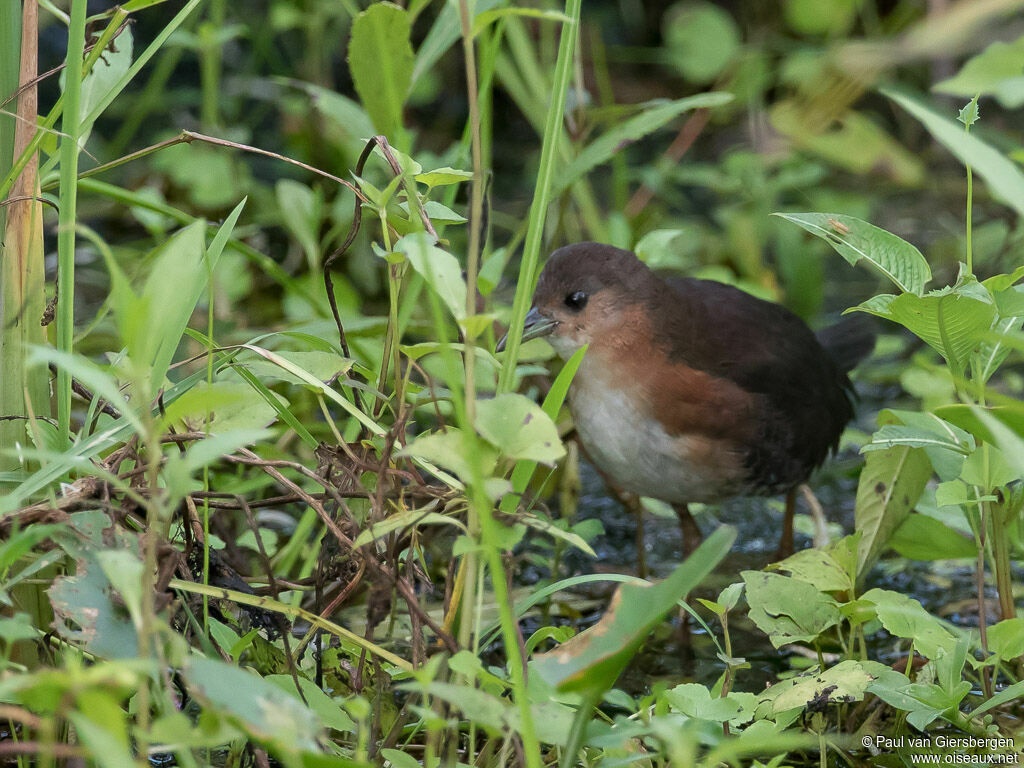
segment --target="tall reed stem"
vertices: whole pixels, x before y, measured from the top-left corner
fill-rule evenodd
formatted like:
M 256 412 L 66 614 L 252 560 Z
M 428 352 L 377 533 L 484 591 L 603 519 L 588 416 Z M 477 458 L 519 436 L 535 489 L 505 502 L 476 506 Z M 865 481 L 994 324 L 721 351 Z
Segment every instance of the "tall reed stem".
M 59 199 L 57 346 L 62 351 L 71 353 L 73 344 L 74 312 L 75 229 L 77 206 L 77 180 L 79 153 L 81 86 L 85 39 L 86 0 L 72 0 L 66 63 L 66 80 L 61 139 Z M 61 440 L 65 444 L 70 440 L 71 378 L 66 368 L 60 367 L 57 376 L 58 427 Z
M 499 393 L 512 390 L 525 319 L 538 275 L 538 266 L 555 160 L 561 135 L 565 106 L 569 84 L 573 74 L 572 64 L 578 33 L 582 0 L 567 0 L 565 13 L 572 20 L 563 24 L 561 33 L 551 100 L 547 114 L 539 168 L 530 213 L 527 232 L 507 340 L 507 350 L 498 385 Z

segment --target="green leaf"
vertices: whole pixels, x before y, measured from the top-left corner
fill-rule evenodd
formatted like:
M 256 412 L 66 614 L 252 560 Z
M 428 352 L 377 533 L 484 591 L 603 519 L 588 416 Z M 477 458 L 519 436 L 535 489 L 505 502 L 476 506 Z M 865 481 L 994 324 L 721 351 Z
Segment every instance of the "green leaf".
M 980 53 L 969 59 L 956 75 L 933 86 L 934 91 L 960 96 L 993 95 L 1005 109 L 1012 110 L 1024 105 L 1024 36 L 1011 43 L 999 41 L 991 43 Z
M 887 668 L 882 664 L 872 661 L 845 660 L 828 669 L 794 677 L 773 685 L 760 695 L 759 716 L 764 706 L 768 716 L 811 705 L 818 711 L 826 704 L 856 701 L 862 700 L 869 687 Z
M 460 224 L 465 223 L 467 219 L 450 208 L 436 201 L 428 201 L 422 205 L 424 211 L 430 220 L 435 223 L 452 224 Z M 408 216 L 410 216 L 408 203 L 402 201 L 397 206 Z
M 980 115 L 978 105 L 978 96 L 976 95 L 972 100 L 959 111 L 957 120 L 968 128 L 978 121 Z
M 684 683 L 666 692 L 665 697 L 672 708 L 690 717 L 708 721 L 727 722 L 731 725 L 739 726 L 752 721 L 757 703 L 757 698 L 754 694 L 745 692 L 731 692 L 723 697 L 712 697 L 710 691 L 703 685 L 695 683 Z
M 862 595 L 860 599 L 873 603 L 879 620 L 887 631 L 896 637 L 912 639 L 916 650 L 929 659 L 936 659 L 941 650 L 951 654 L 957 643 L 957 638 L 936 619 L 927 612 L 916 599 L 893 591 L 878 588 L 874 588 Z
M 452 471 L 467 481 L 473 476 L 472 462 L 478 462 L 484 477 L 492 471 L 497 458 L 495 452 L 484 444 L 477 447 L 482 448 L 474 455 L 470 455 L 465 443 L 465 435 L 457 428 L 449 427 L 446 431 L 420 435 L 401 451 L 398 455 L 409 455 L 429 461 Z
M 672 101 L 658 100 L 646 103 L 640 113 L 607 131 L 589 144 L 552 182 L 551 197 L 556 197 L 594 168 L 609 161 L 627 145 L 654 132 L 685 111 L 702 108 L 712 108 L 729 102 L 733 98 L 730 93 L 710 92 Z
M 127 73 L 132 64 L 133 48 L 133 37 L 131 27 L 126 27 L 96 61 L 88 75 L 82 80 L 80 98 L 80 116 L 90 116 L 94 109 L 109 97 L 120 81 Z M 84 145 L 92 127 L 92 123 L 83 118 L 80 130 L 81 134 L 80 142 Z M 62 84 L 64 79 L 62 71 Z
M 280 358 L 289 362 L 320 382 L 330 383 L 351 369 L 353 361 L 336 353 L 318 350 L 306 351 L 295 351 L 275 350 L 275 354 Z M 308 379 L 301 378 L 271 362 L 259 358 L 241 363 L 262 380 L 278 380 L 306 387 Z
M 731 14 L 720 6 L 707 2 L 678 2 L 666 12 L 662 30 L 664 48 L 669 62 L 691 83 L 705 84 L 713 82 L 736 55 L 741 43 L 739 29 Z
M 75 560 L 74 575 L 58 577 L 47 591 L 55 616 L 53 626 L 61 637 L 80 646 L 94 655 L 108 659 L 128 659 L 138 656 L 138 638 L 134 625 L 127 617 L 123 608 L 118 608 L 112 600 L 113 587 L 103 571 L 98 555 L 103 549 L 92 547 L 96 542 L 85 544 L 77 538 L 62 541 L 62 546 Z M 90 528 L 102 528 L 110 526 L 110 519 L 103 512 L 85 512 L 72 515 L 72 525 L 85 536 Z M 125 551 L 132 549 L 138 551 L 137 537 L 116 529 L 111 529 L 118 545 Z
M 270 425 L 276 418 L 276 411 L 248 384 L 230 381 L 215 381 L 211 386 L 201 381 L 165 410 L 167 424 L 183 422 L 188 430 L 204 431 L 209 417 L 210 432 L 216 434 L 237 429 L 257 429 Z M 274 393 L 274 396 L 284 408 L 288 402 Z
M 414 177 L 416 181 L 424 184 L 431 188 L 456 184 L 473 179 L 473 173 L 469 171 L 460 170 L 449 167 L 443 167 L 428 171 L 416 174 Z
M 377 2 L 358 15 L 353 22 L 348 54 L 349 67 L 355 87 L 363 105 L 378 131 L 396 142 L 402 131 L 402 110 L 412 82 L 413 66 L 413 52 L 410 40 L 411 24 L 407 11 L 389 2 Z
M 885 423 L 872 437 L 871 442 L 862 447 L 862 452 L 885 450 L 898 446 L 905 446 L 924 449 L 939 477 L 945 481 L 955 479 L 961 471 L 965 458 L 975 450 L 976 444 L 971 434 L 931 413 L 897 410 L 889 410 L 887 415 L 901 423 Z
M 814 547 L 797 552 L 783 560 L 768 566 L 773 570 L 785 571 L 793 577 L 813 585 L 821 592 L 840 591 L 853 592 L 854 585 L 850 570 L 830 551 L 832 547 L 821 549 Z
M 564 455 L 565 451 L 553 420 L 534 402 L 522 395 L 514 393 L 505 393 L 490 399 L 477 401 L 476 407 L 477 415 L 476 426 L 481 435 L 497 448 L 504 455 L 510 458 L 531 460 L 551 464 Z
M 552 384 L 545 398 L 542 409 L 552 421 L 556 420 L 567 395 L 569 387 L 587 351 L 587 344 L 576 351 L 565 363 Z M 515 507 L 516 497 L 525 491 L 536 468 L 536 462 L 523 460 L 517 463 L 511 477 L 513 488 L 513 495 L 508 496 L 503 499 L 501 509 L 505 512 L 511 512 Z
M 994 653 L 1003 661 L 1010 662 L 1024 654 L 1024 618 L 1017 617 L 1003 620 L 988 628 L 988 644 L 990 652 Z
M 914 513 L 910 515 L 897 530 L 887 544 L 901 556 L 916 560 L 926 561 L 944 559 L 971 558 L 977 555 L 977 547 L 973 540 L 965 536 L 960 532 L 927 515 Z
M 322 726 L 311 710 L 291 696 L 282 696 L 279 687 L 255 675 L 223 662 L 192 655 L 185 664 L 182 672 L 192 691 L 200 701 L 229 716 L 231 720 L 254 738 L 285 751 L 315 751 Z
M 920 296 L 909 294 L 876 296 L 858 306 L 857 309 L 902 325 L 939 352 L 955 369 L 963 371 L 972 353 L 979 352 L 997 317 L 994 303 L 982 299 L 963 287 L 954 288 L 948 287 Z
M 895 235 L 855 217 L 831 213 L 774 213 L 774 215 L 796 224 L 807 231 L 823 239 L 850 263 L 854 265 L 863 260 L 886 276 L 904 293 L 921 294 L 925 285 L 931 278 L 930 268 L 921 253 L 916 247 Z
M 953 121 L 942 116 L 908 96 L 884 89 L 882 93 L 904 108 L 924 125 L 933 136 L 956 156 L 963 163 L 971 166 L 986 182 L 995 196 L 1024 216 L 1024 172 L 1001 153 L 974 135 L 967 133 Z
M 825 630 L 841 622 L 842 618 L 835 600 L 805 581 L 777 574 L 754 571 L 742 571 L 741 575 L 745 583 L 750 619 L 765 633 L 776 648 L 795 642 L 812 642 Z
M 468 534 L 468 529 L 461 521 L 454 517 L 441 514 L 436 511 L 437 502 L 435 501 L 420 509 L 412 509 L 396 514 L 390 515 L 382 521 L 373 524 L 359 533 L 353 544 L 353 548 L 358 548 L 370 542 L 383 537 L 393 532 L 411 528 L 415 526 L 434 525 L 450 525 L 458 527 Z
M 991 709 L 1002 706 L 1007 703 L 1012 702 L 1019 701 L 1024 694 L 1024 681 L 1020 681 L 1006 687 L 1006 688 L 990 698 L 971 712 L 972 717 L 977 717 L 982 715 Z
M 312 681 L 298 674 L 296 679 L 310 710 L 319 716 L 324 725 L 338 731 L 355 732 L 356 728 L 355 723 L 336 701 L 329 696 Z M 266 676 L 264 680 L 276 686 L 301 703 L 296 687 L 295 679 L 291 675 L 275 674 Z
M 581 691 L 592 701 L 597 701 L 603 692 L 609 689 L 648 635 L 677 601 L 701 582 L 728 552 L 735 537 L 735 529 L 722 525 L 664 581 L 653 585 L 626 584 L 620 587 L 605 614 L 598 623 L 550 652 L 536 656 L 530 664 L 531 670 L 546 682 L 562 691 Z
M 932 466 L 924 449 L 898 445 L 890 449 L 868 453 L 859 480 L 855 506 L 855 528 L 861 535 L 858 551 L 857 580 L 864 578 L 893 535 L 916 505 L 932 472 Z M 879 417 L 879 425 L 893 424 L 899 421 L 891 412 L 883 412 Z
M 467 289 L 458 260 L 451 254 L 434 245 L 433 239 L 427 232 L 416 232 L 401 238 L 395 245 L 395 250 L 404 254 L 412 266 L 424 279 L 427 284 L 438 296 L 457 320 L 466 317 L 466 301 Z

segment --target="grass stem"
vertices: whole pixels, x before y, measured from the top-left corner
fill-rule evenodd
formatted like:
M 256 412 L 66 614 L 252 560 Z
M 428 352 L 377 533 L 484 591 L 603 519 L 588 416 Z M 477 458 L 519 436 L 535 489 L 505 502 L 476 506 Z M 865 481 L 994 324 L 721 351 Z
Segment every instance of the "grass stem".
M 72 352 L 74 327 L 74 283 L 78 164 L 80 149 L 79 139 L 81 123 L 80 116 L 82 71 L 85 42 L 86 0 L 72 0 L 66 63 L 66 74 L 60 154 L 59 218 L 58 235 L 58 272 L 57 347 L 63 352 Z M 70 439 L 71 389 L 71 375 L 62 365 L 57 372 L 57 414 L 59 435 L 65 445 Z

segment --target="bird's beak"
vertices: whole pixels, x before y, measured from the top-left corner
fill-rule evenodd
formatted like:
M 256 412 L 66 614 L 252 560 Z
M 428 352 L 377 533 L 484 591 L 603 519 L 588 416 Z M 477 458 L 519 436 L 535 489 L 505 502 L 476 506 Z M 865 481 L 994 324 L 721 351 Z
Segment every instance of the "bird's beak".
M 549 335 L 558 324 L 558 321 L 541 314 L 535 306 L 529 312 L 525 318 L 523 332 L 521 339 L 522 342 Z M 495 352 L 501 352 L 505 350 L 507 339 L 507 335 L 498 342 Z

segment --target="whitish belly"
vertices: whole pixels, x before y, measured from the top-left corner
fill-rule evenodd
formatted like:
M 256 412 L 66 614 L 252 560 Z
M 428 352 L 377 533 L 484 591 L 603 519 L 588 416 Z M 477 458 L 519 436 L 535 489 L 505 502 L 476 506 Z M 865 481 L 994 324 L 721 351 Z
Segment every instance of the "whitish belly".
M 665 432 L 660 423 L 638 409 L 634 401 L 619 389 L 581 386 L 578 377 L 570 402 L 576 428 L 590 457 L 615 485 L 626 491 L 663 500 L 671 503 L 712 502 L 737 493 L 736 482 L 709 467 L 698 464 L 692 460 L 702 439 L 698 436 L 672 436 Z

